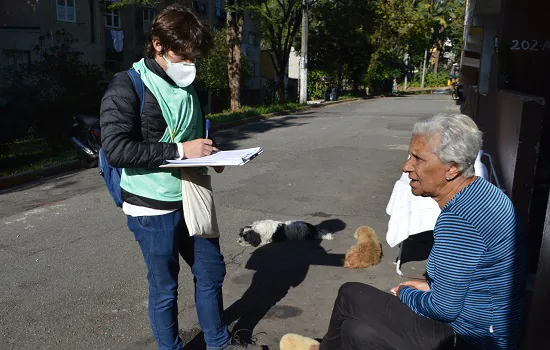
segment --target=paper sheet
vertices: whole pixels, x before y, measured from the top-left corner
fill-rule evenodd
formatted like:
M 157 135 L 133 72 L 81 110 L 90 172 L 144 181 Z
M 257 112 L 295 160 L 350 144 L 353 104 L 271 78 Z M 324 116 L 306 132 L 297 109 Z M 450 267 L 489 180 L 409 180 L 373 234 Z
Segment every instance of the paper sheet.
M 208 156 L 198 158 L 178 160 L 167 160 L 168 164 L 163 165 L 160 167 L 189 167 L 212 166 L 240 166 L 247 163 L 263 152 L 262 148 L 260 147 L 246 149 L 226 151 L 220 151 Z

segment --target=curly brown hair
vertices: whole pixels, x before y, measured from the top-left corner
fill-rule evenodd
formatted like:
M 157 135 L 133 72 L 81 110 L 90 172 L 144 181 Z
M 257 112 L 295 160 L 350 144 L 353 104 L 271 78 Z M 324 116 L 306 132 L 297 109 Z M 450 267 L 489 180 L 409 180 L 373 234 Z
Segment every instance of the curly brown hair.
M 167 7 L 157 14 L 150 27 L 149 34 L 149 41 L 147 49 L 147 53 L 149 57 L 155 57 L 156 51 L 153 45 L 153 40 L 158 40 L 163 47 L 159 55 L 164 55 L 169 49 L 180 56 L 186 56 L 186 53 L 205 54 L 210 50 L 213 42 L 209 26 L 206 22 L 202 21 L 191 9 L 179 4 L 174 4 Z

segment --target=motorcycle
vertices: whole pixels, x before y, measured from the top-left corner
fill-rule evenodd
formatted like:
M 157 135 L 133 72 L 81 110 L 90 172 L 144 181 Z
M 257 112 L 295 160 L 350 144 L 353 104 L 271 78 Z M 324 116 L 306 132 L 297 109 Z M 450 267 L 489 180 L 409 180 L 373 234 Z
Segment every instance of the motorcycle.
M 75 115 L 73 118 L 75 122 L 73 125 L 74 134 L 71 138 L 71 141 L 77 150 L 78 156 L 83 166 L 91 168 L 98 165 L 99 153 L 101 146 L 101 134 L 99 121 L 99 117 L 86 115 Z
M 463 89 L 462 85 L 461 85 L 457 82 L 453 82 L 451 88 L 451 94 L 453 99 L 456 100 L 462 100 L 463 96 L 463 92 L 462 94 Z

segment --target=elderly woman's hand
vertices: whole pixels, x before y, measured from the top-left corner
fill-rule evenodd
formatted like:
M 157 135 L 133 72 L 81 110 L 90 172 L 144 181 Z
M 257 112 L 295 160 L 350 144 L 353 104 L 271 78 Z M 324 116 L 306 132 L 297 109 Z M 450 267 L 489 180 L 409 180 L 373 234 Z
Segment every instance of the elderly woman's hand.
M 390 292 L 395 296 L 399 296 L 400 288 L 401 287 L 405 286 L 425 292 L 426 292 L 430 291 L 430 287 L 426 281 L 412 280 L 410 281 L 403 282 L 396 286 L 390 289 Z

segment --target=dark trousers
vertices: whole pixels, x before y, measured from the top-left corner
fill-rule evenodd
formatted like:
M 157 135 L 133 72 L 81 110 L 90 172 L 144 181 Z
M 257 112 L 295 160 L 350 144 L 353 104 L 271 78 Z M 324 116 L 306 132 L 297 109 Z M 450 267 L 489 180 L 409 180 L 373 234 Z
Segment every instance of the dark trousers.
M 340 289 L 333 310 L 328 331 L 321 344 L 321 350 L 383 349 L 408 350 L 452 349 L 454 344 L 454 332 L 448 324 L 423 317 L 417 314 L 400 301 L 397 297 L 368 285 L 357 283 L 346 283 Z
M 148 271 L 147 276 L 149 287 L 149 315 L 152 331 L 160 350 L 169 350 L 183 349 L 183 345 L 178 333 L 178 276 L 180 269 L 179 255 L 189 265 L 194 276 L 195 288 L 195 301 L 198 318 L 207 346 L 208 350 L 220 350 L 228 346 L 230 342 L 230 337 L 227 326 L 222 317 L 223 311 L 222 286 L 226 271 L 224 259 L 221 253 L 218 239 L 208 239 L 197 237 L 190 237 L 181 210 L 164 215 L 135 217 L 128 216 L 128 225 L 140 246 Z

